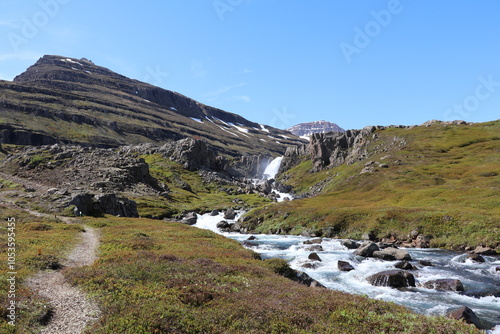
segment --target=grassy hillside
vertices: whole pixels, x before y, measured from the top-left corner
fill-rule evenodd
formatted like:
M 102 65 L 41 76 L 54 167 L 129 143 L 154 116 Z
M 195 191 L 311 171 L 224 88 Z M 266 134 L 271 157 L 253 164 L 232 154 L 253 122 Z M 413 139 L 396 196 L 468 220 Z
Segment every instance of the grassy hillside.
M 195 171 L 188 171 L 179 164 L 158 154 L 141 155 L 149 165 L 151 175 L 168 186 L 171 191 L 169 198 L 155 197 L 138 197 L 132 198 L 138 203 L 138 210 L 141 217 L 153 218 L 165 216 L 169 217 L 180 213 L 189 211 L 204 212 L 216 210 L 226 209 L 230 207 L 236 207 L 248 209 L 254 207 L 261 206 L 271 201 L 257 194 L 238 194 L 237 187 L 231 184 L 222 184 L 219 182 L 209 182 L 205 180 Z
M 107 217 L 103 218 L 84 218 L 83 222 L 98 229 L 100 235 L 99 260 L 91 266 L 73 269 L 61 269 L 69 281 L 85 290 L 98 302 L 102 315 L 101 320 L 88 329 L 87 333 L 132 333 L 136 334 L 167 333 L 387 333 L 480 333 L 472 326 L 441 317 L 429 317 L 416 314 L 398 305 L 333 291 L 306 287 L 276 274 L 286 271 L 289 266 L 282 260 L 277 259 L 262 261 L 252 251 L 245 249 L 235 241 L 222 237 L 211 232 L 176 223 L 144 219 Z M 0 206 L 0 219 L 4 222 L 0 229 L 0 242 L 5 251 L 8 239 L 7 218 L 16 218 L 16 281 L 17 315 L 16 328 L 7 324 L 7 294 L 2 294 L 0 301 L 0 333 L 38 333 L 48 319 L 52 308 L 48 302 L 25 287 L 25 280 L 38 271 L 56 267 L 74 246 L 82 229 L 80 225 L 68 225 L 55 218 L 40 218 L 16 209 Z M 2 270 L 0 277 L 0 289 L 8 291 L 7 270 Z M 7 251 L 0 253 L 0 262 L 7 263 Z M 40 248 L 43 255 L 37 255 Z
M 74 284 L 80 285 L 99 300 L 103 314 L 101 319 L 88 333 L 274 333 L 364 333 L 387 332 L 438 333 L 477 333 L 474 328 L 448 319 L 417 315 L 400 306 L 338 292 L 302 286 L 276 274 L 287 265 L 282 261 L 263 261 L 256 259 L 256 255 L 232 240 L 221 237 L 211 232 L 173 223 L 142 219 L 106 218 L 102 219 L 88 218 L 84 222 L 100 229 L 101 237 L 100 258 L 97 263 L 90 267 L 66 270 L 65 273 Z
M 311 174 L 311 160 L 305 159 L 301 164 L 280 176 L 285 182 L 295 187 L 298 192 L 305 192 L 316 185 L 321 185 L 322 189 L 318 196 L 280 204 L 273 204 L 250 212 L 247 225 L 259 232 L 275 232 L 280 230 L 290 233 L 300 233 L 305 230 L 318 234 L 333 233 L 343 237 L 359 238 L 364 232 L 373 231 L 379 238 L 391 235 L 403 238 L 413 229 L 433 236 L 432 246 L 457 247 L 482 244 L 497 247 L 500 239 L 500 121 L 471 125 L 443 125 L 439 123 L 407 129 L 391 128 L 376 132 L 377 139 L 370 144 L 368 151 L 373 153 L 369 159 L 350 165 L 343 165 Z M 406 140 L 406 147 L 386 149 L 396 137 Z M 369 162 L 375 168 L 373 173 L 360 173 Z

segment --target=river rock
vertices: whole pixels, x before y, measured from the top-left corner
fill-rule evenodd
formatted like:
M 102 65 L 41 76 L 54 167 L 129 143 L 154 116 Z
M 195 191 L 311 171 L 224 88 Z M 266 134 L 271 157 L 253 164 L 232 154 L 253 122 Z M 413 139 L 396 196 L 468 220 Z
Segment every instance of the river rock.
M 324 251 L 323 247 L 320 245 L 313 245 L 311 246 L 306 248 L 307 251 L 316 252 L 320 252 Z
M 464 289 L 463 285 L 461 281 L 457 279 L 439 279 L 435 280 L 431 280 L 423 283 L 423 287 L 430 289 L 433 289 L 443 291 L 464 291 Z
M 310 255 L 309 253 L 308 259 L 314 261 L 320 261 L 320 262 L 322 261 L 320 257 L 319 257 L 317 253 L 311 253 Z
M 211 216 L 215 216 L 219 215 L 219 211 L 217 210 L 213 210 L 210 214 Z
M 242 243 L 242 245 L 249 247 L 257 247 L 258 245 L 259 244 L 246 240 L 245 239 Z
M 344 246 L 349 249 L 356 249 L 360 247 L 360 244 L 357 242 L 352 240 L 346 239 L 348 240 L 342 240 L 341 243 Z
M 395 265 L 396 268 L 406 270 L 413 270 L 417 269 L 417 268 L 413 266 L 410 262 L 406 261 L 401 261 L 396 264 Z
M 372 257 L 374 252 L 380 250 L 376 243 L 372 242 L 364 242 L 359 248 L 354 251 L 354 255 L 356 255 L 366 257 Z
M 292 280 L 304 285 L 311 287 L 315 287 L 326 288 L 321 283 L 316 280 L 312 278 L 306 273 L 301 271 L 295 270 L 294 269 L 295 274 L 290 277 Z
M 371 284 L 375 286 L 385 286 L 395 288 L 415 287 L 415 280 L 414 276 L 410 273 L 404 270 L 389 270 L 385 271 L 372 275 L 367 278 L 367 281 Z
M 230 228 L 230 224 L 227 221 L 223 220 L 219 222 L 216 225 L 216 227 L 222 230 L 226 230 Z
M 302 243 L 304 244 L 320 244 L 322 243 L 322 239 L 321 238 L 317 238 L 315 239 L 307 240 Z
M 390 247 L 383 249 L 382 252 L 392 255 L 396 260 L 403 260 L 410 261 L 412 260 L 411 257 L 407 251 L 405 250 L 392 247 Z
M 228 208 L 230 209 L 227 209 L 224 215 L 224 218 L 227 219 L 231 220 L 235 218 L 236 214 L 233 208 Z
M 423 266 L 433 266 L 431 262 L 432 261 L 424 260 L 420 260 L 418 263 Z
M 490 247 L 477 246 L 472 253 L 482 255 L 497 255 L 497 252 L 493 249 Z
M 383 251 L 374 251 L 372 255 L 372 257 L 386 261 L 393 261 L 397 259 L 392 255 L 382 250 Z
M 345 261 L 338 260 L 338 269 L 341 271 L 351 271 L 355 269 L 349 262 Z
M 467 256 L 467 258 L 472 260 L 472 261 L 480 263 L 484 263 L 485 261 L 485 260 L 481 255 L 477 254 L 473 253 L 475 254 L 471 254 Z
M 481 324 L 480 320 L 477 316 L 471 309 L 466 306 L 463 306 L 456 309 L 450 310 L 446 313 L 447 317 L 457 320 L 461 320 L 469 324 L 473 324 L 475 326 L 479 329 L 484 329 Z
M 197 214 L 194 212 L 190 212 L 180 221 L 184 224 L 188 225 L 192 225 L 196 224 L 197 220 Z
M 246 239 L 251 241 L 252 240 L 257 240 L 257 237 L 253 236 L 249 236 L 251 237 L 248 238 Z

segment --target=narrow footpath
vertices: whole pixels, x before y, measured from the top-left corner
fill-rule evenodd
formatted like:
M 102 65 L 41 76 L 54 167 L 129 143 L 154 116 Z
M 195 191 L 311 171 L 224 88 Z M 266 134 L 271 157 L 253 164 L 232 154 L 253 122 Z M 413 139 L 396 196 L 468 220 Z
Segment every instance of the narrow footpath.
M 41 296 L 49 300 L 54 309 L 54 313 L 52 318 L 48 325 L 39 333 L 44 334 L 76 334 L 81 333 L 88 324 L 97 320 L 99 315 L 99 311 L 98 306 L 94 303 L 81 291 L 77 288 L 68 284 L 63 274 L 59 271 L 41 271 L 27 281 L 27 286 Z M 96 259 L 96 252 L 99 242 L 97 232 L 92 228 L 88 226 L 84 226 L 86 232 L 82 232 L 82 240 L 74 249 L 63 264 L 65 267 L 80 267 L 92 264 Z

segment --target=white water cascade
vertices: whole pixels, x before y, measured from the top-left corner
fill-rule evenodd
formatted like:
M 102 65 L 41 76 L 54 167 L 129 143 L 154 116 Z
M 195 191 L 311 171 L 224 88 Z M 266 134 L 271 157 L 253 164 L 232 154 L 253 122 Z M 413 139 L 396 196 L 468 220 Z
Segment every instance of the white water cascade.
M 274 159 L 271 162 L 266 168 L 263 173 L 265 177 L 266 175 L 267 177 L 267 179 L 271 179 L 275 178 L 276 174 L 277 174 L 281 164 L 283 158 L 282 156 Z
M 262 258 L 280 257 L 287 260 L 291 267 L 305 272 L 328 288 L 356 294 L 362 294 L 377 299 L 394 302 L 408 307 L 417 312 L 430 315 L 444 315 L 447 310 L 466 305 L 491 326 L 496 328 L 485 332 L 491 334 L 500 334 L 500 274 L 496 268 L 500 266 L 500 256 L 484 256 L 485 263 L 476 263 L 467 258 L 467 254 L 437 249 L 407 249 L 419 270 L 413 271 L 418 287 L 401 290 L 385 287 L 372 286 L 365 280 L 368 276 L 384 270 L 393 269 L 397 261 L 384 261 L 356 256 L 337 239 L 322 238 L 321 249 L 318 254 L 322 261 L 311 267 L 303 266 L 311 263 L 307 256 L 311 253 L 310 246 L 303 242 L 311 238 L 298 236 L 253 234 L 257 239 L 245 243 L 247 247 L 261 254 Z M 210 230 L 241 242 L 247 240 L 250 235 L 246 234 L 221 232 L 216 226 L 222 219 L 234 224 L 244 212 L 239 211 L 235 220 L 227 220 L 222 213 L 216 216 L 208 214 L 198 216 L 196 227 Z M 421 283 L 434 279 L 443 278 L 459 279 L 465 287 L 466 293 L 440 291 L 424 288 Z M 349 272 L 339 271 L 338 260 L 347 261 L 356 269 Z M 419 259 L 432 262 L 433 266 L 423 266 L 418 264 Z
M 263 173 L 264 179 L 265 180 L 254 180 L 254 184 L 268 180 L 274 179 L 280 168 L 283 157 L 282 156 L 274 159 L 268 164 Z M 277 196 L 277 201 L 280 202 L 284 201 L 285 199 L 292 200 L 293 198 L 292 194 L 281 192 L 277 190 L 275 184 L 273 186 L 273 192 L 278 195 Z

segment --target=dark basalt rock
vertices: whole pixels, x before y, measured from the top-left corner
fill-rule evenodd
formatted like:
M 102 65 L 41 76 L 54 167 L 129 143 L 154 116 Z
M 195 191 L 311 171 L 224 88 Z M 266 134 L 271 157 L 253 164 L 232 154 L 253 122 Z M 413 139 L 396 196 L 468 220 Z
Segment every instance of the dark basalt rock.
M 75 211 L 84 215 L 97 215 L 108 214 L 125 217 L 139 217 L 136 202 L 124 197 L 119 197 L 114 194 L 99 194 L 83 193 L 75 196 L 73 198 L 69 203 L 69 205 L 75 205 L 77 209 Z
M 387 287 L 398 288 L 415 287 L 415 280 L 414 276 L 410 273 L 406 271 L 402 270 L 388 270 L 373 275 L 368 277 L 367 280 L 369 283 L 375 286 L 385 286 Z
M 423 287 L 430 289 L 433 289 L 443 291 L 463 291 L 465 290 L 463 285 L 461 281 L 457 279 L 436 279 L 438 280 L 434 280 L 428 281 L 423 283 Z
M 380 250 L 377 244 L 373 242 L 364 242 L 359 248 L 354 251 L 354 255 L 356 255 L 366 257 L 372 257 L 374 252 Z
M 373 251 L 372 257 L 386 261 L 393 261 L 397 259 L 393 256 L 394 255 L 388 253 L 384 251 L 375 251 L 374 253 Z
M 485 260 L 481 255 L 477 254 L 471 254 L 467 256 L 467 258 L 472 260 L 472 261 L 480 263 L 484 263 L 485 261 Z
M 233 208 L 229 208 L 228 211 L 227 209 L 224 215 L 224 218 L 227 219 L 231 220 L 235 218 L 236 214 Z
M 473 324 L 475 326 L 479 329 L 487 329 L 482 326 L 481 321 L 477 316 L 471 309 L 466 306 L 463 306 L 456 309 L 451 310 L 447 312 L 447 317 L 457 320 L 461 320 L 469 324 Z
M 341 243 L 344 246 L 349 249 L 356 249 L 361 246 L 360 245 L 358 242 L 351 240 L 342 240 Z
M 181 221 L 183 224 L 190 225 L 195 225 L 197 222 L 197 214 L 194 212 L 190 212 L 184 216 Z
M 309 253 L 308 259 L 314 261 L 320 261 L 320 262 L 322 261 L 320 257 L 319 257 L 317 253 L 311 253 L 310 255 Z
M 355 269 L 349 262 L 345 261 L 338 260 L 338 269 L 341 271 L 351 271 Z
M 406 261 L 402 261 L 395 264 L 395 266 L 396 268 L 404 270 L 416 270 L 417 268 L 413 266 L 410 262 Z
M 322 239 L 321 238 L 317 238 L 315 239 L 307 240 L 302 243 L 305 244 L 309 244 L 307 245 L 314 244 L 320 244 L 322 243 Z
M 301 284 L 311 287 L 315 287 L 326 288 L 321 283 L 314 279 L 310 277 L 307 273 L 296 270 L 294 270 L 295 275 L 293 275 L 289 278 Z

